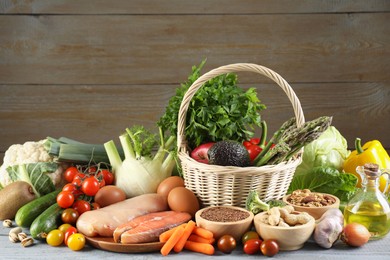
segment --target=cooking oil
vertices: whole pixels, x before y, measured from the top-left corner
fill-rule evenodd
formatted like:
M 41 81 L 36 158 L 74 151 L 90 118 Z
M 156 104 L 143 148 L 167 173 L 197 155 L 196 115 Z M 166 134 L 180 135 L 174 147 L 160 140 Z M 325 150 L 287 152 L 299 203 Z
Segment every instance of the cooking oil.
M 344 220 L 345 224 L 354 223 L 359 223 L 365 226 L 371 234 L 370 240 L 380 239 L 390 232 L 390 206 L 384 194 L 380 191 L 378 181 L 380 176 L 382 175 L 377 164 L 369 163 L 363 166 L 359 166 L 356 170 L 362 177 L 363 182 L 362 183 L 363 188 L 350 200 L 344 210 Z M 387 172 L 382 174 L 388 174 Z
M 346 206 L 344 213 L 344 220 L 346 224 L 356 222 L 354 223 L 359 223 L 363 225 L 368 229 L 371 234 L 371 240 L 379 239 L 385 236 L 390 230 L 390 212 L 384 213 L 382 207 L 377 203 L 363 202 L 360 206 L 356 212 L 354 209 L 354 205 Z

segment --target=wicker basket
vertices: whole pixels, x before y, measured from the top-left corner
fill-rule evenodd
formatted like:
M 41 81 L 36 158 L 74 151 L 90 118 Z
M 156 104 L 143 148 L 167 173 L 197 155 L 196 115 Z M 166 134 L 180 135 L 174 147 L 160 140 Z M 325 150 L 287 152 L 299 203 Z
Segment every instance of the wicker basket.
M 191 86 L 185 94 L 179 110 L 178 129 L 178 139 L 177 143 L 179 152 L 179 157 L 181 164 L 186 187 L 194 192 L 201 202 L 202 207 L 209 206 L 229 205 L 236 206 L 245 207 L 245 202 L 250 190 L 256 190 L 260 193 L 261 199 L 266 201 L 270 199 L 281 199 L 286 193 L 293 177 L 296 168 L 301 162 L 302 150 L 293 158 L 288 161 L 275 165 L 267 165 L 259 167 L 241 167 L 210 165 L 197 162 L 189 156 L 185 134 L 186 115 L 190 101 L 198 89 L 207 81 L 217 76 L 224 74 L 245 71 L 258 73 L 269 78 L 279 85 L 284 91 L 288 97 L 292 105 L 296 119 L 296 123 L 298 127 L 303 125 L 305 121 L 303 112 L 298 98 L 288 83 L 277 73 L 263 66 L 245 63 L 240 63 L 223 66 L 212 70 L 198 78 Z

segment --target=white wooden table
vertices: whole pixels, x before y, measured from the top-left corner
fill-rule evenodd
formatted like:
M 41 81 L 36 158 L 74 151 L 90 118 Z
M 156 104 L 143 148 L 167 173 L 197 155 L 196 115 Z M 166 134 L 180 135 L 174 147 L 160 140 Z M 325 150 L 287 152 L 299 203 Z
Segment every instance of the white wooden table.
M 268 259 L 264 256 L 260 255 L 243 255 L 241 245 L 230 255 L 223 254 L 217 250 L 214 256 L 209 256 L 201 254 L 185 251 L 178 254 L 172 253 L 165 257 L 158 252 L 135 254 L 117 253 L 100 250 L 87 245 L 82 251 L 73 251 L 64 246 L 56 247 L 52 247 L 43 242 L 35 241 L 33 246 L 24 248 L 20 243 L 13 243 L 9 241 L 8 234 L 10 229 L 0 226 L 0 259 L 104 259 L 108 258 L 115 259 L 174 259 L 194 259 L 202 257 L 209 259 L 235 259 L 239 258 L 244 259 Z M 330 260 L 341 259 L 345 260 L 350 259 L 356 260 L 357 259 L 373 260 L 390 259 L 390 234 L 383 239 L 376 241 L 372 241 L 360 248 L 352 248 L 345 245 L 340 241 L 331 249 L 324 249 L 309 241 L 305 245 L 302 249 L 295 251 L 288 251 L 280 252 L 272 258 L 275 259 L 297 259 L 301 260 L 308 259 L 328 259 Z M 28 229 L 24 229 L 25 232 L 28 233 Z

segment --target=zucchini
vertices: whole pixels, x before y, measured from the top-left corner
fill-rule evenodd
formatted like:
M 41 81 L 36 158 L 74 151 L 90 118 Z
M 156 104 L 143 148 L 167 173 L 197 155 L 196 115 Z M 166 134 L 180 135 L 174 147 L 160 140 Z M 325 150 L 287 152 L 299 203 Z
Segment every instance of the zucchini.
M 36 199 L 28 203 L 20 208 L 17 212 L 15 216 L 15 221 L 18 226 L 23 227 L 30 227 L 33 221 L 45 210 L 56 202 L 56 198 L 59 193 L 62 190 L 60 189 L 57 190 Z
M 63 211 L 63 207 L 62 209 L 58 204 L 59 203 L 54 203 L 36 218 L 32 223 L 30 227 L 30 233 L 33 238 L 39 240 L 45 240 L 47 235 L 50 231 L 55 229 L 58 228 L 61 223 L 61 215 Z

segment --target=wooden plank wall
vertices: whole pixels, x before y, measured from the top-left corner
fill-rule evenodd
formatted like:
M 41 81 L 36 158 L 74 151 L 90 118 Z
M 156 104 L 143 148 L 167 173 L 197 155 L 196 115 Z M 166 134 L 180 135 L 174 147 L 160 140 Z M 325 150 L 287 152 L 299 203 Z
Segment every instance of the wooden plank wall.
M 186 80 L 192 66 L 208 58 L 203 73 L 218 66 L 239 62 L 257 63 L 269 67 L 283 76 L 297 93 L 307 120 L 323 115 L 333 115 L 333 125 L 346 137 L 350 148 L 356 136 L 366 141 L 378 138 L 389 151 L 390 147 L 390 0 L 347 0 L 343 1 L 281 0 L 258 1 L 254 0 L 145 1 L 139 0 L 92 1 L 58 0 L 0 0 L 0 156 L 12 144 L 41 139 L 47 136 L 65 136 L 87 142 L 100 143 L 115 138 L 127 127 L 134 124 L 143 124 L 148 127 L 154 127 L 177 87 Z M 243 87 L 257 86 L 259 98 L 269 107 L 263 115 L 272 131 L 293 114 L 287 99 L 277 86 L 263 77 L 243 72 L 238 78 Z

